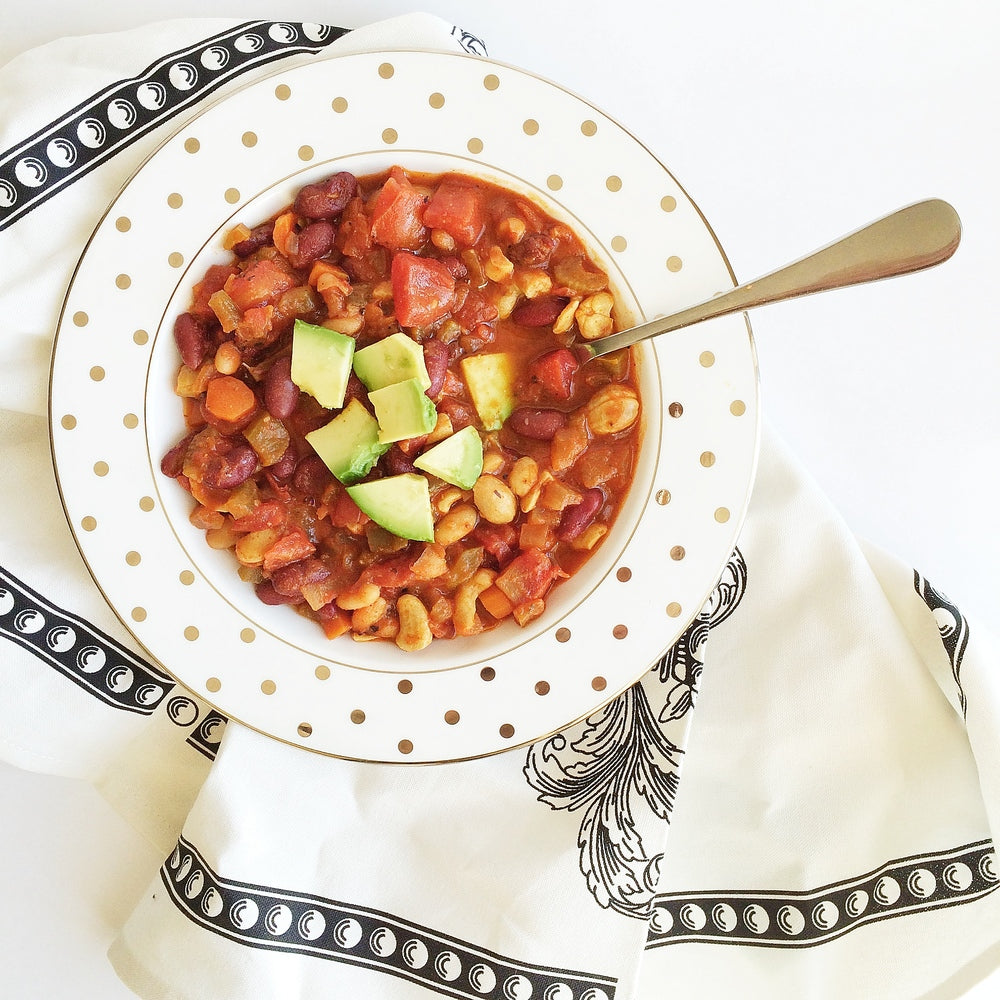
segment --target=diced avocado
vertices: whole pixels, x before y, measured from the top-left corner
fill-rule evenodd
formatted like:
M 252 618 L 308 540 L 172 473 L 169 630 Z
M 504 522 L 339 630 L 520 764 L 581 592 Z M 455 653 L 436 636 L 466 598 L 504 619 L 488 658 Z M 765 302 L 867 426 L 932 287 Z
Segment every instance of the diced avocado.
M 499 429 L 515 407 L 514 391 L 515 368 L 512 356 L 505 353 L 471 355 L 462 359 L 461 364 L 463 376 L 477 411 L 486 430 L 490 431 Z
M 323 407 L 333 409 L 343 407 L 348 379 L 351 374 L 355 343 L 352 338 L 327 328 L 307 323 L 297 318 L 293 328 L 291 374 L 292 381 L 301 389 L 314 397 Z
M 346 485 L 353 484 L 364 478 L 389 446 L 378 441 L 378 422 L 357 399 L 352 399 L 335 417 L 322 427 L 306 434 L 306 439 L 336 478 Z
M 481 437 L 475 427 L 470 425 L 463 428 L 439 442 L 420 455 L 413 463 L 415 467 L 462 489 L 471 489 L 481 475 L 483 466 L 483 450 Z
M 423 350 L 420 344 L 404 333 L 398 332 L 355 353 L 353 361 L 354 371 L 369 390 L 376 390 L 392 384 L 416 377 L 425 391 L 432 384 L 425 365 Z
M 421 541 L 433 541 L 434 529 L 428 482 L 424 476 L 414 473 L 406 473 L 358 484 L 347 487 L 347 492 L 360 509 L 374 521 L 389 532 L 402 538 Z
M 419 379 L 413 377 L 370 392 L 369 398 L 374 408 L 379 427 L 379 441 L 384 444 L 427 434 L 435 427 L 437 417 L 435 404 L 426 395 Z

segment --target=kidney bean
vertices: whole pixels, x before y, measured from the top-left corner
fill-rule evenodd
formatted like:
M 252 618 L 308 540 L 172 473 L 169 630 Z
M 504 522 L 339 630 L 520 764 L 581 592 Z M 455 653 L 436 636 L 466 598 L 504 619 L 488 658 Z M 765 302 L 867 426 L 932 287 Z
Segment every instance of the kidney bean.
M 455 278 L 459 280 L 468 276 L 468 267 L 457 257 L 451 256 L 441 258 L 442 263 Z
M 171 478 L 175 478 L 181 475 L 183 468 L 188 446 L 194 434 L 190 434 L 168 451 L 161 460 L 160 467 L 163 474 Z
M 594 488 L 585 491 L 580 502 L 565 509 L 556 536 L 562 541 L 571 541 L 578 537 L 594 520 L 604 502 L 604 495 L 600 489 Z
M 534 440 L 551 440 L 560 429 L 565 426 L 567 419 L 566 414 L 558 410 L 541 408 L 519 407 L 513 411 L 507 421 L 507 425 L 517 433 Z
M 315 499 L 319 499 L 327 485 L 332 481 L 333 477 L 323 461 L 318 455 L 312 454 L 307 456 L 301 460 L 295 470 L 293 481 L 294 488 L 299 492 Z
M 273 464 L 268 471 L 273 479 L 279 483 L 283 483 L 290 479 L 293 475 L 298 461 L 298 456 L 294 444 L 290 443 L 277 463 Z
M 295 410 L 300 394 L 300 388 L 291 380 L 291 356 L 287 355 L 278 358 L 265 373 L 263 391 L 265 406 L 272 416 L 280 420 L 288 419 Z
M 352 371 L 349 376 L 345 392 L 344 406 L 354 398 L 363 405 L 370 413 L 374 414 L 374 409 L 369 399 L 367 389 L 355 372 Z
M 425 394 L 432 399 L 440 393 L 445 381 L 449 359 L 449 348 L 442 341 L 432 338 L 424 342 L 423 347 L 424 362 L 431 383 Z
M 437 409 L 446 413 L 452 422 L 453 429 L 457 431 L 474 422 L 474 412 L 470 404 L 451 396 L 444 396 L 438 402 Z
M 311 583 L 316 583 L 329 577 L 332 573 L 320 559 L 308 558 L 275 570 L 271 576 L 271 583 L 277 594 L 292 598 L 301 597 L 303 587 Z
M 175 321 L 173 331 L 175 342 L 184 364 L 192 370 L 198 369 L 204 360 L 208 351 L 208 340 L 207 331 L 203 323 L 190 313 L 185 312 L 179 315 Z
M 568 297 L 549 295 L 524 300 L 517 305 L 512 312 L 511 317 L 513 321 L 523 326 L 536 327 L 551 325 L 558 317 L 568 302 Z
M 294 203 L 294 209 L 298 214 L 311 219 L 330 219 L 342 212 L 357 190 L 357 178 L 349 172 L 339 172 L 320 182 L 304 186 L 299 192 Z
M 305 226 L 298 234 L 297 250 L 291 258 L 291 262 L 295 267 L 303 268 L 329 253 L 333 247 L 337 229 L 326 219 L 320 219 Z
M 246 441 L 235 442 L 224 440 L 219 442 L 215 449 L 206 462 L 203 474 L 203 481 L 208 487 L 225 490 L 234 489 L 248 480 L 257 469 L 258 461 L 256 453 Z
M 272 242 L 274 224 L 273 220 L 261 224 L 255 227 L 247 238 L 235 244 L 232 249 L 236 256 L 242 259 L 248 257 L 258 250 Z
M 301 593 L 291 597 L 279 593 L 272 584 L 270 580 L 262 580 L 256 585 L 255 590 L 256 595 L 260 601 L 266 605 L 273 606 L 296 603 L 301 599 Z
M 528 233 L 519 243 L 509 246 L 506 255 L 513 263 L 528 266 L 537 266 L 548 262 L 557 244 L 554 238 L 542 233 Z
M 396 443 L 386 453 L 384 457 L 385 467 L 389 474 L 394 475 L 416 472 L 416 468 L 411 459 Z

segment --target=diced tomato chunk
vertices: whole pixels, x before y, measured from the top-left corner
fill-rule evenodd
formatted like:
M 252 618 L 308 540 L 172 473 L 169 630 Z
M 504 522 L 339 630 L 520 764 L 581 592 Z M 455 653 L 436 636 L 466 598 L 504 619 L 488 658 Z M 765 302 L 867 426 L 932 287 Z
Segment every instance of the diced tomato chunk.
M 560 575 L 560 571 L 544 552 L 536 548 L 528 548 L 515 558 L 495 580 L 495 584 L 507 597 L 515 607 L 542 597 L 555 578 Z
M 298 282 L 295 276 L 273 260 L 265 258 L 254 262 L 242 273 L 232 275 L 225 283 L 225 289 L 239 308 L 243 310 L 275 301 L 282 293 L 295 286 Z
M 371 233 L 374 241 L 392 250 L 402 249 L 417 250 L 427 241 L 427 231 L 423 221 L 423 216 L 426 203 L 424 194 L 416 189 L 400 168 L 393 168 L 372 204 L 371 213 Z
M 481 521 L 474 530 L 474 534 L 486 551 L 493 555 L 501 567 L 508 563 L 518 547 L 518 531 L 512 524 L 495 524 L 485 521 Z
M 401 325 L 408 327 L 428 325 L 447 314 L 454 301 L 455 279 L 446 266 L 437 259 L 419 257 L 413 254 L 401 251 L 394 254 L 391 266 L 391 276 L 396 316 Z
M 550 396 L 559 399 L 569 399 L 572 391 L 573 377 L 580 364 L 573 352 L 566 348 L 559 348 L 541 355 L 532 362 L 529 369 L 531 377 L 537 381 Z
M 203 279 L 194 286 L 190 311 L 194 315 L 204 319 L 215 319 L 215 314 L 209 305 L 209 298 L 218 291 L 222 290 L 230 277 L 236 274 L 237 270 L 234 265 L 224 265 L 218 264 L 209 266 Z
M 334 526 L 345 528 L 353 533 L 359 532 L 370 519 L 355 503 L 351 497 L 341 488 L 330 505 L 329 514 L 330 521 Z
M 364 570 L 362 575 L 363 579 L 380 587 L 394 588 L 406 586 L 414 582 L 413 564 L 414 560 L 413 556 L 408 554 L 374 564 Z
M 427 204 L 423 217 L 424 224 L 429 228 L 445 230 L 460 246 L 471 247 L 480 239 L 485 227 L 485 216 L 481 191 L 472 185 L 454 180 L 445 180 L 437 189 Z
M 235 520 L 232 526 L 238 531 L 250 532 L 269 528 L 280 527 L 285 521 L 285 508 L 282 502 L 275 499 L 261 501 L 252 512 Z
M 313 554 L 315 547 L 303 531 L 296 528 L 282 536 L 265 551 L 263 565 L 266 572 L 271 572 L 299 561 Z

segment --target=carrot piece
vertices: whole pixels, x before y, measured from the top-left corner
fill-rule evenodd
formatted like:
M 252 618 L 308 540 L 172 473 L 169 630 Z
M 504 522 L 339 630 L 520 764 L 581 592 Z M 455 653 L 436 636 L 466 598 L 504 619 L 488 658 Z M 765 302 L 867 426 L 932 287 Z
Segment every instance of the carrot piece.
M 514 606 L 510 599 L 496 586 L 492 585 L 479 594 L 479 601 L 487 612 L 495 619 L 500 620 L 511 614 L 514 610 Z
M 296 227 L 296 215 L 292 212 L 284 212 L 275 220 L 272 238 L 273 244 L 283 255 L 287 257 L 297 252 L 298 246 Z
M 209 382 L 206 390 L 205 405 L 208 412 L 218 419 L 237 423 L 247 417 L 256 407 L 257 401 L 253 391 L 244 382 L 233 376 L 218 376 Z

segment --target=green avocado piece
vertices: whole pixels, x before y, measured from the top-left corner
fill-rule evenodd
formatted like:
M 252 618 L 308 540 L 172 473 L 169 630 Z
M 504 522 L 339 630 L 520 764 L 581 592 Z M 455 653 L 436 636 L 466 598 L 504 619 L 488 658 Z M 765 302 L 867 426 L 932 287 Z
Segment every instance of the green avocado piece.
M 483 451 L 482 440 L 476 428 L 469 425 L 450 435 L 421 454 L 413 463 L 415 467 L 462 489 L 471 489 L 481 475 L 483 466 Z
M 354 484 L 364 478 L 390 445 L 378 442 L 378 422 L 357 399 L 352 399 L 333 419 L 323 426 L 306 434 L 306 439 L 336 478 L 346 485 Z
M 401 538 L 420 541 L 433 541 L 434 529 L 428 482 L 424 476 L 414 473 L 405 473 L 398 475 L 348 486 L 347 492 L 360 509 L 384 529 Z
M 485 429 L 489 431 L 499 430 L 515 407 L 514 387 L 515 371 L 514 361 L 511 355 L 504 353 L 470 355 L 461 360 L 462 373 L 473 402 Z
M 426 369 L 422 346 L 405 333 L 397 332 L 355 353 L 353 360 L 354 371 L 369 390 L 376 390 L 392 384 L 416 377 L 424 390 L 430 387 L 431 381 Z
M 410 378 L 370 392 L 369 398 L 374 408 L 379 427 L 379 441 L 384 444 L 428 434 L 436 425 L 437 413 L 434 403 L 426 395 L 418 378 Z
M 311 395 L 325 408 L 335 409 L 343 406 L 354 355 L 355 341 L 350 337 L 324 327 L 313 325 L 297 319 L 293 327 L 291 373 L 292 381 L 301 389 Z

